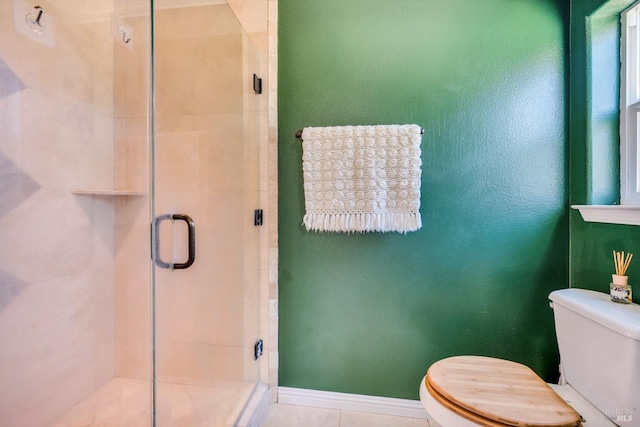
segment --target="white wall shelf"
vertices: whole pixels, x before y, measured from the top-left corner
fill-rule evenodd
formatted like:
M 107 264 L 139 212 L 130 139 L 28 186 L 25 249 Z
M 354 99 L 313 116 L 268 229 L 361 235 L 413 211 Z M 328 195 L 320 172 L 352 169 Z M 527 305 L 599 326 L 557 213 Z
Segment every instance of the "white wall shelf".
M 592 222 L 632 225 L 640 225 L 640 205 L 572 205 L 571 208 L 579 210 L 585 222 Z

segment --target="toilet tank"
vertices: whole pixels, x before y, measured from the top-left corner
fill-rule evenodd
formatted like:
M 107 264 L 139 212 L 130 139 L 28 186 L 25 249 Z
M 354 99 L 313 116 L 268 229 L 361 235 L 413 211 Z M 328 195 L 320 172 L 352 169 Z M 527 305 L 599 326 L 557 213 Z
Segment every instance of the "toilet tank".
M 556 333 L 559 348 L 562 378 L 574 389 L 611 420 L 623 426 L 640 426 L 640 304 L 624 304 L 612 302 L 608 294 L 582 289 L 571 288 L 554 291 L 549 295 L 553 308 Z

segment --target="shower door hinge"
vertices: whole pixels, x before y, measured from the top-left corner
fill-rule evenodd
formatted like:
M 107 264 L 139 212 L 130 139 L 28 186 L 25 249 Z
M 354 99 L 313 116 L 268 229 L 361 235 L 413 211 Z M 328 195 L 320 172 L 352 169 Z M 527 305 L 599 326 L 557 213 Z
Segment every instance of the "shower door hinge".
M 256 94 L 262 94 L 262 79 L 260 78 L 255 74 L 253 74 L 253 89 Z
M 263 340 L 261 339 L 259 339 L 255 342 L 254 347 L 254 360 L 257 360 L 263 353 Z
M 263 210 L 261 209 L 255 209 L 254 212 L 254 226 L 262 226 L 263 224 Z

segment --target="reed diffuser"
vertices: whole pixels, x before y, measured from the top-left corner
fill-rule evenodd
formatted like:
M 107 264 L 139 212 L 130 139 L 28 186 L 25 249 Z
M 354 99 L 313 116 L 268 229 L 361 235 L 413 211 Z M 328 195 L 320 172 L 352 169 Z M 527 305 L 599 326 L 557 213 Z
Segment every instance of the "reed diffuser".
M 610 294 L 611 300 L 615 302 L 628 303 L 632 303 L 632 290 L 631 285 L 628 284 L 628 277 L 626 273 L 633 256 L 633 254 L 629 253 L 625 256 L 624 251 L 617 253 L 614 249 L 613 253 L 615 270 L 616 274 L 612 274 L 612 282 L 610 285 Z

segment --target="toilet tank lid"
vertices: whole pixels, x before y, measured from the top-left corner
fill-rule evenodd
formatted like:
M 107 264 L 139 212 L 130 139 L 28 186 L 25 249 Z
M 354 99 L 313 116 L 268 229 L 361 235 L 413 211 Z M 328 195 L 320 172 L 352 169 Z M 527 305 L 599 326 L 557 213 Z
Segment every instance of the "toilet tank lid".
M 549 297 L 554 306 L 557 304 L 586 317 L 610 329 L 614 330 L 623 335 L 640 341 L 640 305 L 636 304 L 624 304 L 611 301 L 609 294 L 589 290 L 574 288 L 552 291 Z

